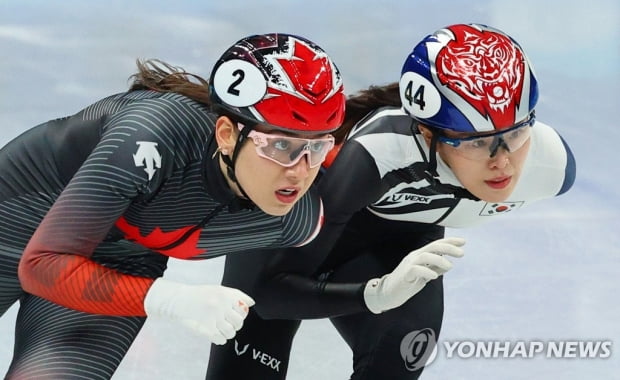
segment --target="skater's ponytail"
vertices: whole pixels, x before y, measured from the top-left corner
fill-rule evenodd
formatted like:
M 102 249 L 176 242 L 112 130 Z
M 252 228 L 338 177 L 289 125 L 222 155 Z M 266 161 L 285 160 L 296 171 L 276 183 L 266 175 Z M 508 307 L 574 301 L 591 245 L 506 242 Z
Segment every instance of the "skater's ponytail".
M 401 107 L 401 102 L 399 92 L 399 85 L 397 81 L 383 86 L 370 86 L 368 89 L 362 90 L 348 98 L 346 102 L 345 115 L 345 119 L 341 127 L 336 131 L 332 133 L 336 139 L 336 143 L 339 144 L 343 141 L 356 123 L 369 113 L 379 108 L 386 106 L 390 106 Z
M 173 66 L 157 59 L 152 59 L 144 61 L 137 60 L 138 72 L 130 77 L 133 81 L 130 87 L 129 91 L 145 90 L 151 90 L 161 92 L 172 92 L 180 94 L 206 105 L 210 107 L 208 82 L 200 76 L 186 72 L 182 68 Z

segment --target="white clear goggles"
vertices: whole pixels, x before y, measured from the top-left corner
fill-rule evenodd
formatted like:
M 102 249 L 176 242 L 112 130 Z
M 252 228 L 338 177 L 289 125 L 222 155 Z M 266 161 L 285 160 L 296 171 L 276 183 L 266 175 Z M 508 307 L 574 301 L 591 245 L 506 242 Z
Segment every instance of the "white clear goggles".
M 514 152 L 522 147 L 530 137 L 531 131 L 530 127 L 534 125 L 535 121 L 535 115 L 533 112 L 526 120 L 506 130 L 493 134 L 482 136 L 475 136 L 463 138 L 451 138 L 444 136 L 439 136 L 437 140 L 450 146 L 459 154 L 467 158 L 475 160 L 482 160 L 494 157 L 500 148 L 504 148 L 509 152 Z
M 329 135 L 319 138 L 304 138 L 292 137 L 280 134 L 271 134 L 260 132 L 252 129 L 247 135 L 255 145 L 257 154 L 261 157 L 272 161 L 284 167 L 291 167 L 295 165 L 306 155 L 310 168 L 315 168 L 321 165 L 324 161 L 328 153 L 334 146 L 335 140 L 333 136 Z M 238 123 L 239 131 L 244 128 L 243 124 Z

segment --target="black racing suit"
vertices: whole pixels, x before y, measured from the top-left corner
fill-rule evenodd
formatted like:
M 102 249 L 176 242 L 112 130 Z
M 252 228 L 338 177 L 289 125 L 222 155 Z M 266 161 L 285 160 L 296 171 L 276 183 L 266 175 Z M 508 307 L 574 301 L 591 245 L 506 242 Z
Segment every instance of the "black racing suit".
M 271 216 L 233 194 L 220 170 L 213 135 L 215 116 L 203 105 L 179 94 L 136 91 L 110 96 L 88 107 L 73 116 L 44 123 L 22 134 L 0 150 L 0 316 L 19 298 L 14 357 L 7 375 L 11 379 L 51 378 L 58 379 L 87 378 L 107 379 L 111 377 L 145 320 L 144 297 L 155 278 L 162 276 L 169 257 L 199 259 L 262 248 L 275 248 L 300 245 L 315 235 L 322 217 L 321 202 L 314 190 L 305 194 L 286 216 Z

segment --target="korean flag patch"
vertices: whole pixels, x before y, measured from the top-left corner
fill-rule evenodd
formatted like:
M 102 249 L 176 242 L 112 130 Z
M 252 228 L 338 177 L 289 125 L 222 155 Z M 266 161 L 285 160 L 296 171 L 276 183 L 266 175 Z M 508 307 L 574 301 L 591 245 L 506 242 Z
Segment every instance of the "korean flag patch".
M 499 203 L 501 202 L 491 203 L 486 203 L 480 214 L 482 216 L 492 216 L 500 214 L 504 214 L 519 208 L 523 205 L 524 201 L 518 201 L 514 202 L 507 202 Z

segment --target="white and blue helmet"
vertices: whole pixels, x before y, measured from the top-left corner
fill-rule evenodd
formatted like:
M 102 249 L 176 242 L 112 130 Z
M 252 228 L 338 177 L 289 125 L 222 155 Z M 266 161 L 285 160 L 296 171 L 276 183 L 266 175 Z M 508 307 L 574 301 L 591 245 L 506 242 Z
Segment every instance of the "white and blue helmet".
M 428 36 L 416 45 L 405 61 L 403 67 L 399 86 L 401 99 L 404 108 L 413 118 L 430 127 L 453 130 L 459 132 L 485 132 L 507 129 L 531 116 L 538 99 L 538 84 L 533 68 L 519 44 L 506 34 L 496 29 L 481 24 L 458 24 L 443 28 Z

